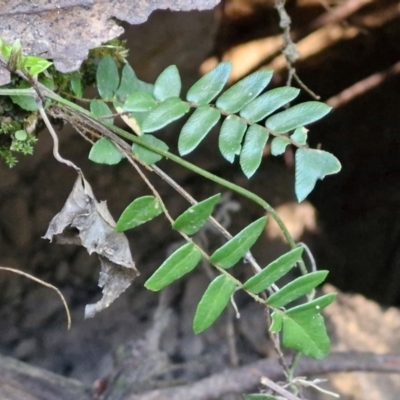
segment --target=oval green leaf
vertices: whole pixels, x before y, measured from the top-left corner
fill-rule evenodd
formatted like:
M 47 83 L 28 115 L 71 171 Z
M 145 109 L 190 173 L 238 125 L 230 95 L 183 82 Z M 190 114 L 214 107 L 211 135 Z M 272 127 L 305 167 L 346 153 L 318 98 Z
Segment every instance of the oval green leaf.
M 220 315 L 226 307 L 236 289 L 236 283 L 224 275 L 220 275 L 211 282 L 202 297 L 197 307 L 194 319 L 193 326 L 194 333 L 198 334 L 206 329 L 215 322 L 215 321 Z
M 282 342 L 285 347 L 294 349 L 309 357 L 317 359 L 323 359 L 330 353 L 330 340 L 327 333 L 323 317 L 320 314 L 313 311 L 295 311 L 297 312 L 283 313 L 282 330 Z
M 188 209 L 176 219 L 173 225 L 173 229 L 178 230 L 188 235 L 192 235 L 198 231 L 206 223 L 208 219 L 211 215 L 215 205 L 219 200 L 221 196 L 220 194 L 217 194 L 192 206 Z
M 125 208 L 117 222 L 115 230 L 118 232 L 122 232 L 135 227 L 144 223 L 154 218 L 163 212 L 161 205 L 157 198 L 153 196 L 144 196 L 136 199 Z
M 267 305 L 274 307 L 282 307 L 308 293 L 316 287 L 325 280 L 326 276 L 328 275 L 328 271 L 321 270 L 323 271 L 316 271 L 300 277 L 294 280 L 280 289 L 279 291 L 270 296 L 267 300 Z
M 232 163 L 234 160 L 235 155 L 240 154 L 242 140 L 247 127 L 247 125 L 242 119 L 237 116 L 233 115 L 229 115 L 224 121 L 221 127 L 219 138 L 219 148 L 224 158 L 228 161 Z
M 222 268 L 226 269 L 231 267 L 238 262 L 240 258 L 244 257 L 251 247 L 256 241 L 261 234 L 265 227 L 267 219 L 267 217 L 261 217 L 261 218 L 250 224 L 211 255 L 210 262 L 217 265 Z
M 178 148 L 180 155 L 186 155 L 195 149 L 209 132 L 217 123 L 222 115 L 216 109 L 206 105 L 198 107 L 186 122 L 181 131 L 178 142 Z
M 240 155 L 240 165 L 245 175 L 249 178 L 256 172 L 259 167 L 261 163 L 264 151 L 265 146 L 268 140 L 269 135 L 268 131 L 259 125 L 254 124 L 249 127 L 246 134 L 241 154 Z
M 308 129 L 304 128 L 306 127 L 301 126 L 301 127 L 296 128 L 294 132 L 290 137 L 291 139 L 299 145 L 303 145 L 302 146 L 306 145 Z
M 28 137 L 28 135 L 26 131 L 24 130 L 16 130 L 14 134 L 15 139 L 19 141 L 25 141 Z
M 78 72 L 74 73 L 71 76 L 70 86 L 73 93 L 76 97 L 80 98 L 84 97 L 83 96 L 82 79 Z
M 127 98 L 122 108 L 126 111 L 135 112 L 149 112 L 153 110 L 158 106 L 157 102 L 152 95 L 146 92 L 132 92 Z
M 119 163 L 124 157 L 124 156 L 108 138 L 103 137 L 96 142 L 92 147 L 89 154 L 89 159 L 94 162 L 100 164 L 114 165 Z
M 267 119 L 265 126 L 272 131 L 279 134 L 284 133 L 316 121 L 328 114 L 332 108 L 325 103 L 314 101 L 309 101 L 294 106 L 286 110 L 276 114 Z
M 99 62 L 96 73 L 96 83 L 99 94 L 103 99 L 112 99 L 119 85 L 120 80 L 117 66 L 111 55 L 108 55 Z
M 302 255 L 303 249 L 302 247 L 298 247 L 281 256 L 255 275 L 245 282 L 242 289 L 252 292 L 250 293 L 258 294 L 264 290 L 268 288 L 279 279 L 290 271 L 291 268 L 300 260 Z
M 41 57 L 35 56 L 26 56 L 24 60 L 24 68 L 28 68 L 29 75 L 34 76 L 44 71 L 52 65 L 53 63 Z
M 300 90 L 296 88 L 290 87 L 281 87 L 269 91 L 263 94 L 245 106 L 240 112 L 240 116 L 252 122 L 257 122 L 263 119 L 278 109 L 291 101 L 299 95 Z
M 167 286 L 171 283 L 193 270 L 201 259 L 201 252 L 197 249 L 193 243 L 187 243 L 174 252 L 155 272 L 145 283 L 146 288 L 153 291 L 158 291 Z
M 175 65 L 171 65 L 164 70 L 159 76 L 156 81 L 154 85 L 153 95 L 158 101 L 163 101 L 171 97 L 179 97 L 181 90 L 181 80 L 178 69 Z
M 241 110 L 246 105 L 258 96 L 263 91 L 270 81 L 274 71 L 266 70 L 261 70 L 253 73 L 238 82 L 221 95 L 216 102 L 216 107 L 229 113 L 235 113 Z
M 175 97 L 171 97 L 159 104 L 157 108 L 150 112 L 145 119 L 142 124 L 142 128 L 143 132 L 153 132 L 158 130 L 166 126 L 172 122 L 180 118 L 190 110 L 189 105 L 184 102 L 180 99 Z
M 90 110 L 92 114 L 98 117 L 103 117 L 112 115 L 112 112 L 108 106 L 104 101 L 93 99 L 90 103 Z M 114 118 L 109 118 L 103 119 L 103 120 L 108 123 L 113 124 L 114 120 Z
M 210 103 L 221 91 L 227 82 L 231 71 L 232 66 L 230 62 L 222 62 L 213 69 L 207 73 L 194 84 L 189 90 L 186 97 L 187 101 L 200 105 L 204 105 Z
M 135 156 L 141 161 L 149 165 L 151 165 L 161 160 L 163 156 L 139 144 L 134 143 L 132 146 L 132 151 Z M 152 135 L 146 134 L 139 137 L 144 142 L 149 144 L 163 151 L 168 151 L 168 145 L 164 142 Z
M 314 188 L 317 180 L 322 179 L 327 175 L 333 174 L 339 172 L 341 168 L 341 165 L 338 159 L 330 153 L 325 151 L 313 149 L 300 148 L 296 151 L 295 160 L 295 191 L 298 201 L 300 202 L 305 199 Z
M 293 313 L 306 312 L 312 311 L 316 313 L 320 313 L 323 309 L 329 305 L 336 299 L 337 295 L 336 293 L 330 293 L 325 295 L 324 295 L 304 304 L 294 307 L 286 311 L 287 316 L 288 315 L 292 315 Z
M 271 154 L 275 156 L 282 155 L 285 151 L 286 147 L 290 144 L 290 140 L 286 137 L 282 136 L 283 137 L 275 137 L 271 142 Z

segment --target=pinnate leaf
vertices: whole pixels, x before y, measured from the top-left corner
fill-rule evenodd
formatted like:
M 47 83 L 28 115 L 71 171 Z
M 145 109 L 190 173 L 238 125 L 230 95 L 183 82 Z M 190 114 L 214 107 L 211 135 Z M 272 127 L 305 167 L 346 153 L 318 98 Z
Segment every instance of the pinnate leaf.
M 244 257 L 251 247 L 256 241 L 261 234 L 265 226 L 268 217 L 262 217 L 249 225 L 212 254 L 210 258 L 210 262 L 217 265 L 222 268 L 226 269 L 231 267 L 238 262 L 240 258 Z
M 89 159 L 94 162 L 100 164 L 114 165 L 119 163 L 124 157 L 124 156 L 108 138 L 103 137 L 98 140 L 92 147 L 89 154 Z
M 149 112 L 153 110 L 157 107 L 157 102 L 152 95 L 146 92 L 132 92 L 127 98 L 122 108 L 126 111 L 135 112 Z
M 255 275 L 245 282 L 242 288 L 256 294 L 261 292 L 269 287 L 284 275 L 289 272 L 292 267 L 300 260 L 303 251 L 303 247 L 298 247 L 281 256 Z
M 181 80 L 178 69 L 175 65 L 171 65 L 164 70 L 159 76 L 156 81 L 154 85 L 154 89 L 153 93 L 155 98 L 160 101 L 163 101 L 171 97 L 179 97 L 181 89 Z
M 209 132 L 217 123 L 221 116 L 217 110 L 207 105 L 198 107 L 186 122 L 181 131 L 178 142 L 178 150 L 181 155 L 186 155 L 195 149 Z
M 240 116 L 252 122 L 257 122 L 263 119 L 278 109 L 291 101 L 298 96 L 300 90 L 292 87 L 283 87 L 279 88 L 273 89 L 263 94 L 245 106 L 240 112 Z
M 162 213 L 162 209 L 161 205 L 157 199 L 153 196 L 144 196 L 136 199 L 128 205 L 122 213 L 116 224 L 116 231 L 121 232 L 126 230 L 131 229 L 152 219 Z
M 275 156 L 279 155 L 284 153 L 287 146 L 288 145 L 290 144 L 290 140 L 287 138 L 283 136 L 281 137 L 276 137 L 272 140 L 271 145 L 271 154 Z
M 108 116 L 112 115 L 112 112 L 108 106 L 104 101 L 93 99 L 90 103 L 90 109 L 91 113 L 98 117 L 101 117 Z M 111 117 L 103 120 L 108 123 L 113 124 L 114 120 L 115 119 Z
M 259 125 L 254 124 L 249 127 L 246 134 L 241 154 L 240 155 L 240 165 L 245 175 L 249 178 L 256 172 L 259 167 L 261 163 L 264 150 L 266 144 L 268 140 L 269 135 L 268 131 Z
M 299 305 L 289 309 L 285 312 L 288 314 L 312 311 L 316 313 L 320 313 L 323 309 L 329 305 L 336 299 L 337 295 L 336 293 L 330 293 L 325 295 L 324 295 L 304 304 Z
M 118 70 L 115 62 L 111 56 L 107 54 L 100 62 L 97 68 L 96 74 L 96 78 L 97 88 L 100 95 L 103 99 L 112 99 L 119 85 L 120 81 Z
M 236 289 L 236 283 L 224 275 L 220 275 L 211 282 L 202 297 L 197 307 L 194 319 L 193 328 L 194 332 L 197 334 L 203 331 L 212 325 L 226 307 L 231 297 Z
M 240 154 L 242 140 L 247 127 L 247 124 L 240 118 L 234 115 L 229 115 L 224 121 L 221 127 L 219 138 L 219 148 L 223 157 L 227 160 L 232 163 L 234 160 L 235 155 Z
M 294 133 L 289 137 L 295 142 L 300 145 L 305 145 L 307 141 L 307 137 L 308 129 L 304 128 L 306 127 L 301 126 L 301 127 L 295 129 Z
M 176 219 L 173 225 L 173 229 L 183 232 L 188 235 L 192 235 L 198 231 L 205 224 L 212 213 L 214 207 L 219 200 L 221 196 L 220 194 L 217 194 L 192 206 L 188 209 Z
M 174 252 L 155 272 L 145 283 L 145 287 L 150 290 L 155 291 L 160 290 L 181 277 L 193 270 L 201 259 L 201 252 L 197 249 L 193 243 L 187 243 Z
M 282 307 L 308 293 L 313 289 L 323 282 L 328 274 L 328 271 L 320 271 L 312 272 L 306 275 L 300 277 L 292 281 L 283 287 L 277 292 L 276 292 L 267 299 L 267 304 L 273 307 Z
M 201 105 L 209 104 L 221 91 L 227 82 L 231 71 L 232 66 L 230 62 L 222 62 L 213 69 L 207 73 L 194 84 L 189 90 L 186 97 L 187 101 Z
M 300 202 L 305 199 L 314 188 L 317 180 L 320 179 L 322 180 L 325 176 L 339 172 L 341 168 L 341 165 L 338 159 L 330 153 L 322 150 L 301 148 L 296 151 L 295 160 L 295 191 L 298 201 Z
M 309 101 L 294 106 L 286 110 L 276 114 L 267 119 L 265 126 L 269 129 L 276 133 L 284 133 L 305 125 L 309 124 L 318 120 L 325 116 L 331 109 L 331 107 L 324 103 L 315 101 Z
M 273 72 L 269 70 L 261 70 L 253 73 L 238 82 L 221 95 L 216 102 L 216 107 L 229 113 L 235 113 L 239 111 L 247 104 L 257 97 L 265 88 L 271 80 Z
M 189 111 L 189 106 L 184 102 L 180 99 L 176 97 L 171 97 L 159 104 L 157 108 L 150 112 L 145 119 L 142 124 L 142 132 L 153 132 L 158 130 L 166 126 L 172 122 L 180 118 Z
M 133 69 L 129 64 L 125 64 L 122 70 L 121 77 L 121 81 L 117 91 L 117 100 L 122 103 L 126 100 L 129 95 L 134 92 L 146 92 L 152 95 L 154 86 L 153 84 L 147 83 L 138 79 Z
M 132 148 L 133 154 L 141 161 L 149 165 L 151 165 L 161 160 L 163 156 L 139 144 L 133 143 Z M 164 151 L 168 151 L 168 147 L 167 144 L 154 136 L 152 135 L 146 134 L 139 137 L 142 141 L 151 145 L 159 149 Z

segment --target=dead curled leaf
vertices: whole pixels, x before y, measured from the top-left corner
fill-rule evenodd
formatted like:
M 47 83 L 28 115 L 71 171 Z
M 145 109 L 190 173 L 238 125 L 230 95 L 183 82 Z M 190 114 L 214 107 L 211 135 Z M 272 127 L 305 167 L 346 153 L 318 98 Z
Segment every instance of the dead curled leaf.
M 80 245 L 86 248 L 89 254 L 96 253 L 100 259 L 101 267 L 99 286 L 103 288 L 103 298 L 95 304 L 88 304 L 85 309 L 85 318 L 93 317 L 97 313 L 106 308 L 128 288 L 139 273 L 132 259 L 128 240 L 123 233 L 115 232 L 115 222 L 108 209 L 105 202 L 98 202 L 94 196 L 91 186 L 84 178 L 81 172 L 78 177 L 70 194 L 63 208 L 51 221 L 44 238 L 59 244 L 73 244 Z
M 139 1 L 125 0 L 38 0 L 34 2 L 17 0 L 0 0 L 0 38 L 10 43 L 17 39 L 21 40 L 24 53 L 52 59 L 57 70 L 61 72 L 69 72 L 77 70 L 88 54 L 89 50 L 121 35 L 125 30 L 115 22 L 113 18 L 133 24 L 139 24 L 145 22 L 153 10 L 160 9 L 167 9 L 185 11 L 196 9 L 201 10 L 214 8 L 220 0 L 143 0 Z M 0 87 L 10 82 L 10 76 L 8 72 L 0 67 Z

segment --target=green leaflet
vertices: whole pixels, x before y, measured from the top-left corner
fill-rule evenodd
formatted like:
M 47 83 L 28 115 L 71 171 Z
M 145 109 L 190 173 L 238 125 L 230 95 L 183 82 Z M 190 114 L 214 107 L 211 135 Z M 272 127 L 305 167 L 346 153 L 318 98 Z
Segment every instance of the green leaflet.
M 176 97 L 172 97 L 165 100 L 161 103 L 154 110 L 149 113 L 145 119 L 142 124 L 142 128 L 143 132 L 153 132 L 158 130 L 166 126 L 172 122 L 180 118 L 190 110 L 189 105 L 184 102 L 180 99 Z
M 217 100 L 216 105 L 219 109 L 223 110 L 229 113 L 235 113 L 241 110 L 243 107 L 254 99 L 263 91 L 270 81 L 272 77 L 273 71 L 267 70 L 261 70 L 253 73 L 238 82 L 221 95 Z
M 281 137 L 275 137 L 271 142 L 271 154 L 275 156 L 280 155 L 284 153 L 287 146 L 288 145 L 290 144 L 290 140 L 287 138 L 283 136 Z
M 209 132 L 217 123 L 221 116 L 217 110 L 207 105 L 198 107 L 186 122 L 181 131 L 178 142 L 178 148 L 180 155 L 186 155 L 195 149 Z
M 273 89 L 263 94 L 245 106 L 240 112 L 240 116 L 252 122 L 257 122 L 263 119 L 278 109 L 291 101 L 299 95 L 300 90 L 295 88 L 289 87 L 282 87 L 280 88 Z
M 90 151 L 89 155 L 89 159 L 94 162 L 100 164 L 114 165 L 119 163 L 124 157 L 124 156 L 115 146 L 108 138 L 102 137 L 93 145 Z
M 112 112 L 108 106 L 104 101 L 93 99 L 90 103 L 90 109 L 91 113 L 98 117 L 101 117 L 108 116 L 112 115 Z M 114 118 L 110 117 L 112 118 L 102 119 L 106 122 L 112 124 L 114 123 Z
M 331 107 L 321 102 L 309 101 L 294 106 L 286 110 L 276 114 L 267 119 L 265 126 L 276 134 L 284 133 L 316 121 L 320 119 L 328 113 L 331 109 Z
M 267 305 L 278 308 L 278 307 L 282 307 L 308 293 L 316 287 L 325 280 L 326 276 L 328 275 L 328 271 L 321 270 L 321 271 L 312 272 L 306 275 L 300 277 L 292 281 L 283 287 L 277 292 L 276 292 L 267 299 Z
M 278 310 L 274 311 L 271 316 L 273 322 L 270 329 L 273 332 L 283 331 L 283 346 L 295 349 L 308 356 L 313 358 L 320 359 L 324 358 L 329 354 L 330 348 L 330 341 L 327 334 L 323 318 L 320 313 L 323 309 L 334 301 L 336 294 L 332 293 L 320 297 L 312 301 L 292 308 L 285 312 Z
M 154 85 L 142 81 L 138 79 L 135 73 L 129 64 L 125 64 L 122 70 L 121 77 L 121 81 L 117 91 L 117 100 L 121 103 L 125 102 L 127 98 L 131 93 L 136 92 L 146 92 L 152 95 L 153 91 Z
M 161 205 L 157 199 L 153 196 L 144 196 L 136 199 L 128 205 L 122 213 L 118 220 L 115 228 L 117 232 L 121 232 L 133 228 L 150 220 L 154 218 L 163 212 Z
M 29 75 L 34 76 L 44 71 L 52 65 L 53 63 L 43 58 L 35 56 L 28 56 L 24 58 L 24 69 L 26 68 L 28 71 Z
M 19 141 L 25 141 L 28 137 L 28 135 L 26 131 L 24 130 L 16 130 L 14 134 L 15 139 Z
M 300 145 L 306 145 L 308 129 L 304 128 L 306 127 L 301 126 L 301 127 L 296 128 L 294 132 L 290 137 L 293 141 Z
M 255 275 L 245 282 L 242 288 L 251 292 L 257 294 L 261 292 L 269 287 L 284 275 L 289 272 L 292 267 L 300 260 L 302 255 L 303 249 L 302 247 L 298 247 L 281 256 Z
M 317 180 L 322 179 L 327 175 L 333 174 L 339 172 L 341 168 L 341 165 L 338 159 L 330 153 L 325 151 L 313 149 L 300 148 L 296 151 L 295 160 L 295 191 L 298 201 L 300 202 L 305 199 L 315 186 Z
M 151 165 L 161 160 L 163 157 L 157 153 L 142 146 L 138 144 L 134 143 L 132 146 L 132 151 L 135 156 L 141 161 L 149 165 Z M 154 146 L 164 151 L 168 151 L 168 147 L 167 144 L 154 136 L 153 135 L 145 134 L 139 138 L 144 142 Z
M 187 243 L 174 252 L 155 272 L 145 283 L 146 288 L 153 291 L 157 291 L 167 286 L 174 281 L 178 279 L 194 269 L 201 259 L 201 253 L 195 246 L 193 243 Z
M 127 98 L 125 102 L 122 107 L 125 111 L 136 112 L 149 112 L 153 110 L 158 106 L 157 102 L 152 95 L 146 92 L 132 92 Z
M 206 329 L 215 322 L 215 321 L 226 307 L 231 297 L 236 289 L 236 283 L 224 275 L 220 275 L 211 282 L 202 297 L 197 307 L 194 319 L 193 326 L 194 333 L 198 334 Z
M 207 221 L 211 215 L 215 205 L 219 200 L 221 196 L 220 194 L 217 194 L 192 206 L 188 209 L 176 219 L 173 225 L 173 229 L 183 232 L 188 235 L 192 235 L 198 231 Z
M 96 75 L 96 81 L 97 89 L 99 93 L 102 98 L 107 100 L 112 99 L 118 88 L 120 80 L 119 76 L 118 69 L 115 62 L 111 56 L 107 54 L 100 62 L 97 68 Z
M 235 155 L 240 154 L 242 140 L 245 132 L 247 128 L 247 124 L 243 120 L 237 116 L 233 115 L 229 115 L 224 121 L 221 127 L 219 138 L 219 148 L 224 158 L 228 161 L 232 163 L 234 160 Z
M 240 258 L 244 257 L 251 247 L 261 234 L 266 225 L 267 217 L 262 217 L 249 225 L 212 254 L 210 258 L 210 262 L 222 268 L 227 269 L 231 267 L 238 262 Z
M 201 105 L 205 105 L 210 103 L 221 91 L 227 82 L 231 71 L 232 66 L 230 62 L 222 62 L 213 69 L 206 74 L 195 83 L 189 90 L 186 97 L 187 101 Z
M 156 81 L 154 85 L 153 95 L 158 101 L 163 101 L 171 97 L 179 97 L 181 90 L 181 80 L 178 69 L 175 65 L 171 65 L 164 70 L 159 76 Z
M 76 73 L 72 73 L 71 76 L 70 86 L 73 93 L 76 97 L 82 98 L 83 96 L 82 79 L 78 72 L 74 72 Z
M 268 131 L 259 125 L 254 124 L 249 127 L 246 134 L 241 154 L 240 155 L 240 165 L 245 175 L 249 178 L 256 172 L 259 167 L 261 163 L 264 150 L 266 144 L 268 140 L 269 135 Z

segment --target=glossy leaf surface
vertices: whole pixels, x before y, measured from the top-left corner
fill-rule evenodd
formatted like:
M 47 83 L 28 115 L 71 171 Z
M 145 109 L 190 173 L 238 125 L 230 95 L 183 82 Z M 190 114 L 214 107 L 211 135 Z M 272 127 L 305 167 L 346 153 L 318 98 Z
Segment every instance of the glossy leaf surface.
M 154 218 L 162 213 L 162 208 L 158 200 L 153 196 L 144 196 L 136 199 L 128 205 L 122 213 L 116 224 L 116 231 L 124 231 L 133 228 L 146 222 Z
M 279 134 L 284 133 L 316 121 L 320 119 L 330 112 L 331 107 L 322 102 L 308 101 L 294 106 L 286 110 L 276 114 L 267 119 L 265 126 L 272 131 Z
M 267 299 L 267 304 L 273 307 L 282 307 L 308 293 L 316 287 L 325 280 L 326 276 L 328 275 L 328 271 L 320 271 L 312 272 L 306 275 L 300 277 L 292 281 L 283 287 L 277 292 L 276 292 Z
M 201 332 L 208 328 L 220 315 L 226 307 L 231 297 L 236 289 L 236 284 L 234 282 L 224 275 L 220 275 L 211 282 L 199 303 L 194 318 L 193 329 L 196 334 Z
M 189 102 L 195 103 L 201 105 L 209 104 L 222 90 L 228 80 L 232 67 L 230 62 L 222 62 L 213 69 L 207 73 L 194 84 L 189 90 L 186 97 Z
M 178 142 L 178 148 L 180 155 L 185 155 L 193 151 L 210 131 L 217 123 L 221 116 L 217 110 L 207 105 L 198 107 L 186 122 L 181 131 Z
M 305 199 L 312 190 L 313 190 L 318 179 L 322 180 L 325 176 L 339 172 L 341 168 L 341 165 L 338 159 L 330 153 L 322 150 L 301 148 L 296 151 L 295 160 L 295 191 L 298 201 L 300 202 Z
M 215 205 L 219 200 L 221 196 L 220 194 L 217 194 L 192 206 L 188 209 L 176 219 L 173 225 L 173 229 L 181 231 L 188 235 L 192 235 L 198 231 L 206 223 L 208 219 L 211 215 Z
M 257 97 L 265 88 L 271 80 L 273 72 L 269 70 L 261 70 L 253 73 L 238 82 L 221 95 L 216 102 L 216 107 L 229 113 L 235 113 L 239 111 L 247 104 Z
M 300 260 L 303 251 L 303 247 L 298 247 L 281 256 L 255 275 L 245 282 L 242 288 L 256 294 L 261 292 L 269 287 L 278 280 L 290 271 L 290 269 Z
M 175 65 L 171 65 L 164 70 L 159 76 L 156 81 L 154 85 L 154 89 L 153 94 L 155 98 L 160 101 L 163 101 L 171 97 L 179 97 L 181 90 L 181 80 L 178 69 Z
M 238 117 L 234 115 L 229 115 L 224 121 L 221 127 L 219 138 L 219 148 L 224 158 L 228 161 L 232 163 L 236 155 L 240 154 L 242 140 L 245 132 L 247 128 L 247 124 L 243 120 Z
M 265 146 L 268 140 L 269 134 L 266 129 L 258 125 L 251 125 L 247 131 L 244 142 L 241 154 L 240 155 L 240 165 L 245 175 L 249 178 L 256 172 L 259 167 L 261 163 L 264 151 Z
M 193 243 L 187 243 L 174 252 L 155 272 L 145 283 L 146 288 L 153 291 L 157 291 L 162 289 L 194 269 L 201 259 L 201 253 L 195 246 Z
M 275 111 L 291 101 L 299 95 L 300 90 L 295 88 L 289 87 L 284 87 L 280 88 L 273 89 L 263 94 L 251 102 L 243 108 L 240 112 L 240 116 L 252 122 L 257 122 L 263 119 Z
M 178 98 L 174 97 L 171 97 L 159 104 L 157 108 L 150 112 L 145 119 L 142 124 L 142 128 L 143 132 L 153 132 L 158 130 L 166 126 L 172 122 L 180 118 L 189 111 L 189 106 L 184 102 Z
M 244 257 L 251 247 L 256 241 L 261 234 L 266 225 L 267 217 L 262 217 L 249 225 L 212 254 L 210 258 L 210 262 L 217 265 L 222 268 L 226 269 L 231 267 L 237 263 L 242 257 Z
M 89 154 L 89 159 L 94 162 L 100 164 L 114 165 L 119 163 L 124 157 L 124 156 L 115 146 L 108 138 L 103 137 L 98 140 L 92 147 Z

